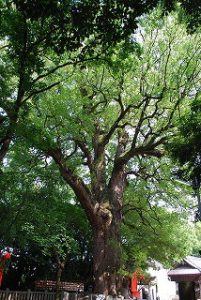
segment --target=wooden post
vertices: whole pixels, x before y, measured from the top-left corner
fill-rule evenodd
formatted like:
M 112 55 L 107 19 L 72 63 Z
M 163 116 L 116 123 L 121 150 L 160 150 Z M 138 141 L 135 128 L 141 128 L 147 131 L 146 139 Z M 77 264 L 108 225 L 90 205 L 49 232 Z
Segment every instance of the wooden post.
M 27 300 L 32 300 L 30 298 L 31 294 L 31 290 L 29 288 L 27 291 Z
M 6 291 L 5 300 L 8 300 L 9 296 L 9 293 L 10 291 L 7 287 Z
M 44 300 L 47 300 L 48 294 L 47 295 L 47 290 L 45 290 L 44 293 Z

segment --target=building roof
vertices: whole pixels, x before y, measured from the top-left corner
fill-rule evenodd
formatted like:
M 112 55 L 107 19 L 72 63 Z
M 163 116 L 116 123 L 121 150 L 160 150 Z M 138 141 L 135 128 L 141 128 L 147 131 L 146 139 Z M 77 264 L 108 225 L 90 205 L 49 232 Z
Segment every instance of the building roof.
M 178 268 L 173 270 L 172 270 L 168 272 L 168 276 L 181 275 L 198 275 L 200 274 L 199 270 L 195 269 L 192 269 L 188 268 L 190 269 L 184 268 Z
M 189 256 L 188 256 L 183 260 L 185 261 L 191 266 L 198 269 L 201 273 L 201 257 Z
M 176 282 L 183 281 L 196 281 L 200 279 L 201 279 L 201 257 L 187 256 L 187 257 L 183 259 L 184 260 L 173 269 L 168 272 L 168 276 L 170 277 L 172 281 L 178 281 Z

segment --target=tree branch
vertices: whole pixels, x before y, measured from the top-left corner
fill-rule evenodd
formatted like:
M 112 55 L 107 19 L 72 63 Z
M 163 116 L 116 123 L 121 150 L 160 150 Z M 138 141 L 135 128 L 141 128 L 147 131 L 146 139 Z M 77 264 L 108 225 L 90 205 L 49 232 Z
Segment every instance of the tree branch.
M 63 178 L 72 189 L 79 200 L 79 201 L 81 205 L 84 209 L 90 221 L 94 224 L 98 223 L 97 222 L 94 205 L 93 203 L 92 196 L 90 191 L 86 185 L 80 177 L 74 174 L 72 170 L 66 166 L 64 156 L 59 148 L 55 149 L 49 149 L 46 153 L 53 158 L 55 162 L 59 167 L 60 172 Z
M 75 65 L 79 64 L 84 63 L 95 60 L 99 58 L 98 54 L 96 57 L 88 58 L 89 59 L 76 60 L 76 59 L 66 62 L 55 67 L 51 69 L 47 72 L 40 75 L 33 80 L 32 84 L 34 84 L 38 81 L 54 73 L 58 70 L 67 66 L 71 65 Z
M 38 94 L 46 91 L 61 83 L 61 81 L 57 81 L 59 82 L 56 82 L 48 86 L 46 86 L 46 87 L 39 90 L 36 90 L 34 91 L 28 96 L 23 100 L 23 104 L 25 102 L 34 96 Z
M 77 144 L 80 148 L 84 154 L 84 155 L 87 159 L 87 166 L 89 167 L 91 174 L 92 172 L 92 156 L 88 148 L 84 142 L 77 140 L 75 140 Z

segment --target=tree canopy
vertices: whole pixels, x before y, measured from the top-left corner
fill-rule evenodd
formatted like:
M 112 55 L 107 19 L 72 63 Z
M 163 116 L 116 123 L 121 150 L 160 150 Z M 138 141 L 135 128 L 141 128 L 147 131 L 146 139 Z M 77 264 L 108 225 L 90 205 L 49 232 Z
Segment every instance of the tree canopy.
M 71 64 L 78 64 L 83 61 L 88 60 L 106 59 L 106 56 L 112 51 L 112 47 L 117 43 L 121 41 L 130 42 L 130 38 L 134 31 L 137 27 L 139 18 L 159 4 L 163 7 L 163 12 L 173 9 L 178 1 L 151 0 L 132 2 L 134 1 L 95 1 L 91 0 L 79 1 L 71 1 L 67 0 L 63 1 L 51 0 L 46 1 L 42 0 L 38 1 L 12 0 L 14 1 L 1 0 L 0 5 L 0 49 L 1 53 L 0 76 L 1 89 L 0 110 L 0 162 L 5 157 L 15 133 L 15 125 L 20 115 L 20 111 L 26 111 L 27 107 L 26 102 L 42 92 L 46 91 L 59 84 L 60 80 L 54 80 L 53 73 L 58 73 L 60 69 Z M 181 4 L 185 11 L 190 17 L 190 24 L 191 28 L 195 25 L 199 25 L 200 5 L 197 0 L 192 2 L 198 5 L 191 5 L 192 1 L 182 0 Z M 45 79 L 48 78 L 48 85 Z

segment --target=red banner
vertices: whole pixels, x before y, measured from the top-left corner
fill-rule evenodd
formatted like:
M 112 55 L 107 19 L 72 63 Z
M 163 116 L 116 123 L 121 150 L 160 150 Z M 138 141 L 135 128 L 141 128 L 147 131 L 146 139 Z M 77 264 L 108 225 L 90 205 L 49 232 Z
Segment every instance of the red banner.
M 135 272 L 134 272 L 132 277 L 131 280 L 131 294 L 133 298 L 139 298 L 141 297 L 140 292 L 138 289 L 138 281 L 142 280 L 144 277 L 141 272 L 137 271 Z

